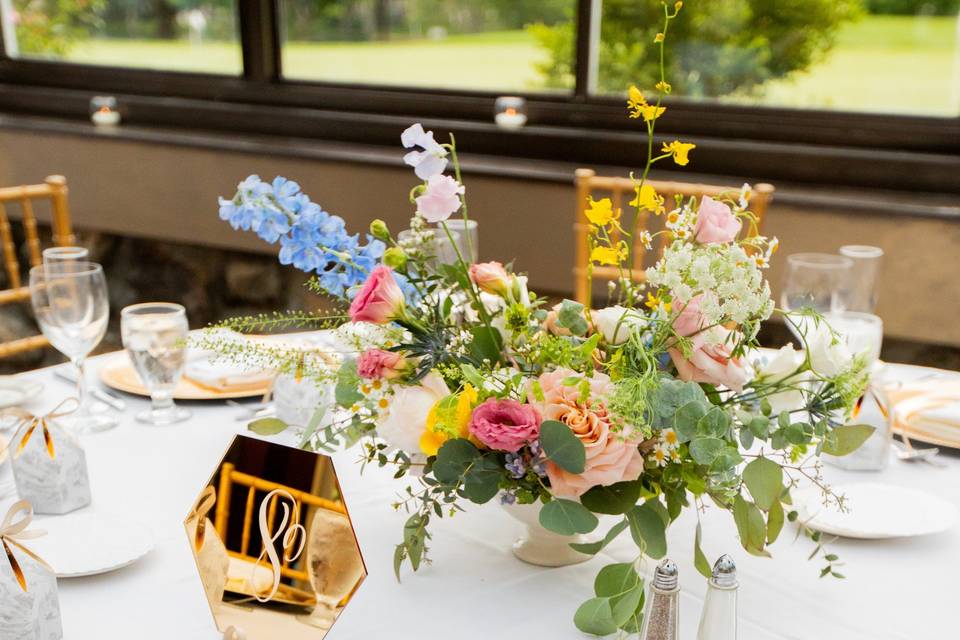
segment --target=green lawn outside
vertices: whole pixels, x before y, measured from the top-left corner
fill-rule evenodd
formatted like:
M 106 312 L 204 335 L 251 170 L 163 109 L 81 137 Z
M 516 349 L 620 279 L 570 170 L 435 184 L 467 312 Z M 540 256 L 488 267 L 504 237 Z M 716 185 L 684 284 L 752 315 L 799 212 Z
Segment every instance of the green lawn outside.
M 956 116 L 960 113 L 960 51 L 958 47 L 958 19 L 946 17 L 871 16 L 843 28 L 836 47 L 812 69 L 795 77 L 770 83 L 761 97 L 748 99 L 762 104 Z M 283 65 L 287 76 L 296 79 L 503 91 L 536 90 L 539 78 L 534 65 L 546 55 L 526 32 L 516 31 L 450 37 L 440 41 L 418 40 L 364 43 L 325 43 L 289 42 L 284 48 Z M 238 74 L 241 67 L 239 46 L 234 43 L 207 43 L 193 47 L 185 42 L 96 39 L 77 44 L 67 57 L 70 61 L 100 64 Z

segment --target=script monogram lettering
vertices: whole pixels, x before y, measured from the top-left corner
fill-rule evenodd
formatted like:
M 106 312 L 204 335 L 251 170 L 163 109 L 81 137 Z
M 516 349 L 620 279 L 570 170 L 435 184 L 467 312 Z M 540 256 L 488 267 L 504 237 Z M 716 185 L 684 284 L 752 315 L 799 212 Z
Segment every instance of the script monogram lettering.
M 255 596 L 259 602 L 269 602 L 277 592 L 281 576 L 281 562 L 275 546 L 276 541 L 282 537 L 281 543 L 284 553 L 283 557 L 286 562 L 295 561 L 301 554 L 305 545 L 306 532 L 304 527 L 299 524 L 299 509 L 295 500 L 288 491 L 281 489 L 275 489 L 267 494 L 261 502 L 259 510 L 259 529 L 264 548 L 257 560 L 256 566 L 259 566 L 266 556 L 271 565 L 273 573 L 273 587 L 265 598 L 255 592 Z M 283 509 L 282 519 L 279 526 L 275 533 L 270 531 L 267 519 L 270 501 L 276 496 Z M 299 537 L 299 543 L 293 553 L 294 542 Z M 293 505 L 291 514 L 291 508 L 284 499 L 288 500 Z

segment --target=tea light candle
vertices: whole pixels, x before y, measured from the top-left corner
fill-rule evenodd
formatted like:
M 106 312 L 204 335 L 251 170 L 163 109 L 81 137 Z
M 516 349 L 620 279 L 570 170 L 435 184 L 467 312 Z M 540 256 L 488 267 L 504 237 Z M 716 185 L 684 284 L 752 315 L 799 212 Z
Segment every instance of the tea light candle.
M 515 130 L 523 127 L 527 123 L 526 106 L 526 102 L 523 98 L 514 96 L 504 96 L 497 98 L 495 105 L 495 122 L 501 129 Z
M 95 96 L 90 103 L 90 114 L 91 120 L 95 125 L 100 126 L 110 127 L 118 125 L 121 121 L 121 117 L 117 107 L 117 102 L 115 98 L 111 96 Z

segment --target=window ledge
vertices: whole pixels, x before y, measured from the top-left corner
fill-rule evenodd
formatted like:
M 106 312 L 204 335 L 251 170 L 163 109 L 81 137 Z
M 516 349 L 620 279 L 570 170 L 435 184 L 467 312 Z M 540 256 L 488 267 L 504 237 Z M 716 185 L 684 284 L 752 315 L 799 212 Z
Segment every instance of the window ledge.
M 101 128 L 79 120 L 5 114 L 0 114 L 0 129 L 88 137 L 98 139 L 149 143 L 232 152 L 373 165 L 401 168 L 402 149 L 366 144 L 324 141 L 246 133 L 240 135 L 205 130 L 123 125 L 114 129 Z M 960 221 L 960 208 L 956 194 L 839 187 L 832 185 L 812 185 L 777 181 L 776 204 L 816 210 L 830 209 L 863 214 L 956 220 Z M 464 170 L 475 175 L 571 184 L 578 164 L 569 162 L 462 153 L 461 164 Z M 660 171 L 655 174 L 660 179 L 730 184 L 748 181 L 746 177 L 736 179 L 697 173 Z M 605 175 L 628 175 L 632 168 L 613 166 L 592 166 L 599 173 Z

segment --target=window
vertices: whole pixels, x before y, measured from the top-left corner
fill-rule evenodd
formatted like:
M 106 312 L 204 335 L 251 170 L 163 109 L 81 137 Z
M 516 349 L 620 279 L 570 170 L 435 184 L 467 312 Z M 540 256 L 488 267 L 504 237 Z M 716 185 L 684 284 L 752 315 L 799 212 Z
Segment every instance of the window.
M 958 0 L 732 0 L 724 2 L 686 2 L 681 19 L 673 22 L 667 73 L 677 96 L 752 105 L 946 116 L 960 115 L 960 50 L 958 46 Z M 619 94 L 631 83 L 652 87 L 659 75 L 657 48 L 653 43 L 662 10 L 658 3 L 629 0 L 603 0 L 599 58 L 598 88 L 601 93 Z
M 7 56 L 17 58 L 90 64 L 237 75 L 242 71 L 241 54 L 237 38 L 235 1 L 229 0 L 200 1 L 177 0 L 0 0 L 3 19 L 3 38 Z
M 567 73 L 562 82 L 548 83 L 543 67 L 551 59 L 541 41 L 555 28 L 570 28 L 575 10 L 575 0 L 475 0 L 468 2 L 450 0 L 347 0 L 339 2 L 319 2 L 315 0 L 283 0 L 282 5 L 282 67 L 285 78 L 332 82 L 499 91 L 571 90 L 573 77 Z M 557 65 L 569 70 L 573 64 L 573 47 L 553 52 Z

